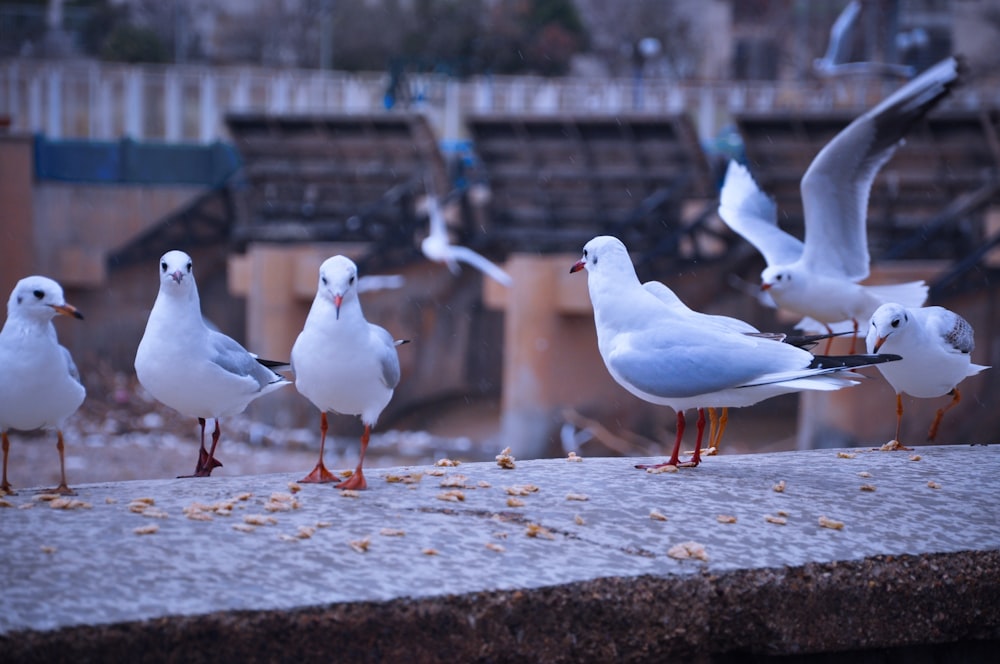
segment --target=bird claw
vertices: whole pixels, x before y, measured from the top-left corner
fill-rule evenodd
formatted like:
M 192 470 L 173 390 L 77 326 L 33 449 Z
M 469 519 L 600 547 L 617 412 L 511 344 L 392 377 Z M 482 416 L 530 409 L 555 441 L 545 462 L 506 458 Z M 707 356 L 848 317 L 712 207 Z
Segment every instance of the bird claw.
M 328 483 L 336 481 L 339 478 L 326 469 L 326 467 L 321 462 L 304 478 L 300 480 L 300 483 Z
M 336 485 L 336 488 L 348 490 L 363 490 L 367 488 L 367 484 L 362 471 L 359 467 L 349 478 Z
M 681 465 L 675 460 L 669 460 L 671 461 L 655 464 L 637 464 L 634 466 L 636 469 L 649 470 L 655 470 L 669 466 L 679 467 Z

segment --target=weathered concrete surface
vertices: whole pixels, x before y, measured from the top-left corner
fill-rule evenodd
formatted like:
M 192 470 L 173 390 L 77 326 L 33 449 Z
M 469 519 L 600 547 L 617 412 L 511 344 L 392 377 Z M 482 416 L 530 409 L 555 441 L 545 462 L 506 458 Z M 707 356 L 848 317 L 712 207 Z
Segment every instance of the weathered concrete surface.
M 329 486 L 302 486 L 294 510 L 269 512 L 265 505 L 273 492 L 288 493 L 292 474 L 80 485 L 77 498 L 92 507 L 68 510 L 52 509 L 30 489 L 4 499 L 14 506 L 0 511 L 0 660 L 19 661 L 72 659 L 260 661 L 279 658 L 434 659 L 499 661 L 528 656 L 541 660 L 658 660 L 669 655 L 705 660 L 734 653 L 786 654 L 1000 639 L 1000 518 L 996 504 L 1000 477 L 1000 446 L 935 446 L 907 452 L 832 450 L 708 458 L 700 468 L 655 475 L 634 470 L 635 458 L 520 461 L 512 471 L 490 463 L 370 471 L 368 491 L 350 498 Z M 254 495 L 235 502 L 231 515 L 200 522 L 185 517 L 185 507 L 233 500 L 246 492 Z M 676 560 L 666 553 L 676 544 L 701 543 L 709 560 Z M 274 518 L 274 523 L 241 532 L 251 514 Z M 154 499 L 143 516 L 128 507 L 137 497 Z M 506 488 L 536 485 L 538 491 L 511 497 Z M 840 530 L 819 526 L 821 515 L 844 524 Z M 414 485 L 386 480 L 425 473 Z M 442 500 L 451 491 L 460 491 L 465 500 Z M 153 534 L 135 534 L 144 526 L 159 526 Z

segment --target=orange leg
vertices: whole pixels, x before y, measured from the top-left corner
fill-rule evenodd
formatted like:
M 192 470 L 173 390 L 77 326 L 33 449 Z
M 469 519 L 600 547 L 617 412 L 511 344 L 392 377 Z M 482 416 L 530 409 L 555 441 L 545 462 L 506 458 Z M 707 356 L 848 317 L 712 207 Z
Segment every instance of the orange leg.
M 57 430 L 58 439 L 57 440 L 57 448 L 59 455 L 61 479 L 59 486 L 51 491 L 52 492 L 67 495 L 75 495 L 74 491 L 68 487 L 65 474 L 64 447 L 64 440 L 61 430 Z
M 957 388 L 953 388 L 950 393 L 953 397 L 951 402 L 943 408 L 937 410 L 936 416 L 928 432 L 928 441 L 933 441 L 936 437 L 941 420 L 945 412 L 949 410 L 960 402 L 961 398 L 960 392 Z
M 715 456 L 717 453 L 714 443 L 719 422 L 719 419 L 717 409 L 713 408 L 708 408 L 709 422 L 709 440 L 705 455 L 706 456 Z
M 721 442 L 723 435 L 728 423 L 728 408 L 723 408 L 721 411 L 721 416 L 718 422 L 718 427 L 714 439 L 710 438 L 710 447 L 715 449 L 714 454 L 718 454 L 721 447 Z
M 323 462 L 325 444 L 328 428 L 327 416 L 325 412 L 321 412 L 321 443 L 318 462 L 313 470 L 304 478 L 299 482 L 306 483 L 329 483 L 337 480 L 337 477 L 328 471 Z
M 358 464 L 353 474 L 347 479 L 336 485 L 336 487 L 341 489 L 362 490 L 367 488 L 366 480 L 363 474 L 363 467 L 364 459 L 370 436 L 370 425 L 365 424 L 361 440 L 360 455 Z
M 824 324 L 826 328 L 828 335 L 826 345 L 824 350 L 823 355 L 829 355 L 831 349 L 833 338 L 833 330 L 828 324 Z
M 895 435 L 894 439 L 899 442 L 900 435 L 901 423 L 903 412 L 903 406 L 900 392 L 896 396 L 897 405 L 896 409 L 897 419 L 897 423 Z
M 856 350 L 856 345 L 858 337 L 858 323 L 857 319 L 852 319 L 853 325 L 853 334 L 849 354 L 851 355 L 855 354 Z
M 668 465 L 679 466 L 679 451 L 685 427 L 685 418 L 682 410 L 677 410 L 677 430 L 675 442 L 670 459 L 666 463 L 652 464 L 637 464 L 635 467 L 639 469 L 654 469 L 663 467 Z
M 9 494 L 14 494 L 12 487 L 8 481 L 7 475 L 8 457 L 10 444 L 8 436 L 6 431 L 2 431 L 2 452 L 3 456 L 2 467 L 2 483 L 0 483 L 0 490 Z

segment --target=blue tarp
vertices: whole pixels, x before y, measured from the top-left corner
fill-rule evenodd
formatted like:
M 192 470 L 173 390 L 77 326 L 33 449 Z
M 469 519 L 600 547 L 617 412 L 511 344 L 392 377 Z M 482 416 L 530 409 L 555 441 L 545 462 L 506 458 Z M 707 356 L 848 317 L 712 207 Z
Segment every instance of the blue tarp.
M 127 139 L 119 141 L 51 140 L 39 135 L 35 141 L 35 176 L 39 180 L 125 184 L 189 184 L 215 187 L 227 179 L 241 164 L 241 159 L 234 146 L 221 142 L 205 145 L 183 144 L 142 143 Z

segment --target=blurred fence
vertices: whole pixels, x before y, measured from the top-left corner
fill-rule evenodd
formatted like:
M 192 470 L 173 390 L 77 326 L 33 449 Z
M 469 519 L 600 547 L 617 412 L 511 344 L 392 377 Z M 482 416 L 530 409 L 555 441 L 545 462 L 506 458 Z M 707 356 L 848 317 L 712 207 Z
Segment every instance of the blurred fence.
M 714 136 L 738 112 L 780 110 L 856 110 L 869 107 L 898 87 L 900 81 L 857 78 L 817 81 L 738 82 L 692 82 L 646 78 L 563 78 L 482 76 L 459 80 L 440 75 L 415 74 L 398 81 L 383 73 L 350 74 L 345 72 L 262 68 L 141 65 L 71 61 L 49 61 L 22 59 L 0 60 L 0 114 L 8 116 L 12 131 L 44 133 L 50 138 L 128 139 L 207 143 L 227 139 L 223 116 L 233 112 L 258 112 L 278 114 L 371 113 L 399 107 L 424 113 L 442 141 L 468 139 L 463 122 L 465 115 L 489 113 L 613 113 L 690 114 L 703 141 Z M 959 88 L 946 105 L 960 109 L 1000 105 L 1000 86 L 979 85 Z

